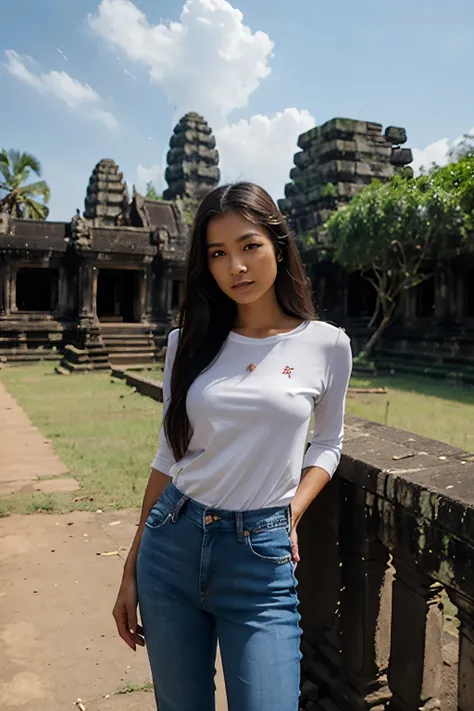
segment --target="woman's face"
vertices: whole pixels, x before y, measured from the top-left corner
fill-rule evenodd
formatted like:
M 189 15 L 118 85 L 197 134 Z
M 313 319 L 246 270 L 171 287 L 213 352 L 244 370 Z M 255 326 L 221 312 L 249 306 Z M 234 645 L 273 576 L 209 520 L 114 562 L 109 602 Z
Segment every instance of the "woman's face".
M 208 225 L 207 234 L 208 265 L 211 273 L 220 289 L 238 304 L 248 304 L 257 300 L 273 287 L 277 273 L 277 263 L 274 246 L 265 228 L 250 222 L 238 212 L 229 212 L 211 219 Z

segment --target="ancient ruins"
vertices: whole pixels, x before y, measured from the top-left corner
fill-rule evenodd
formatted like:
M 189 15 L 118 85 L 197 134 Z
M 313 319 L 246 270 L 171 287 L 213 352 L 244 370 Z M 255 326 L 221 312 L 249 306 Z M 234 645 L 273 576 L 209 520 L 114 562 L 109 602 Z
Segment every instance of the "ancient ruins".
M 197 202 L 220 181 L 219 156 L 211 129 L 200 115 L 190 112 L 179 121 L 170 140 L 166 178 L 168 186 L 161 201 L 146 200 L 134 188 L 131 201 L 120 170 L 113 160 L 101 160 L 93 170 L 87 189 L 84 214 L 74 216 L 69 224 L 15 219 L 0 214 L 0 358 L 18 362 L 63 356 L 63 366 L 73 371 L 117 364 L 147 363 L 155 359 L 180 300 L 188 231 Z M 373 179 L 389 180 L 400 170 L 411 171 L 412 156 L 405 129 L 391 126 L 384 131 L 379 123 L 337 118 L 302 134 L 281 207 L 295 234 L 312 282 L 320 316 L 345 326 L 351 337 L 356 354 L 369 337 L 369 322 L 375 306 L 375 291 L 359 273 L 348 274 L 331 259 L 331 247 L 325 242 L 323 224 L 332 211 L 344 204 Z M 433 276 L 405 294 L 397 319 L 384 338 L 377 352 L 377 367 L 438 376 L 451 375 L 466 382 L 474 382 L 474 254 L 472 244 L 462 253 L 441 253 L 436 264 L 426 265 Z
M 368 326 L 375 307 L 375 290 L 359 273 L 347 273 L 331 260 L 331 247 L 326 242 L 322 226 L 333 210 L 346 203 L 360 190 L 375 178 L 382 181 L 390 180 L 399 170 L 411 171 L 412 151 L 403 147 L 407 140 L 405 128 L 389 127 L 383 132 L 381 124 L 345 119 L 334 119 L 301 135 L 297 144 L 301 150 L 294 155 L 295 166 L 290 173 L 292 181 L 285 186 L 286 198 L 278 202 L 295 233 L 314 288 L 315 298 L 321 317 L 344 326 L 351 337 L 356 355 L 371 335 Z M 449 375 L 469 383 L 474 383 L 474 246 L 471 242 L 460 255 L 457 249 L 439 254 L 437 264 L 427 264 L 427 269 L 434 275 L 417 287 L 404 293 L 397 320 L 390 328 L 377 352 L 377 368 L 435 376 Z
M 203 118 L 193 112 L 181 119 L 171 139 L 166 176 L 169 187 L 164 200 L 147 200 L 134 189 L 131 201 L 121 172 L 113 160 L 103 158 L 93 169 L 87 189 L 84 214 L 77 213 L 69 223 L 15 219 L 5 214 L 0 215 L 0 357 L 14 363 L 62 357 L 61 368 L 73 371 L 107 368 L 111 365 L 147 364 L 154 361 L 163 344 L 167 329 L 178 308 L 181 296 L 189 221 L 186 200 L 198 200 L 219 182 L 218 156 L 212 131 Z

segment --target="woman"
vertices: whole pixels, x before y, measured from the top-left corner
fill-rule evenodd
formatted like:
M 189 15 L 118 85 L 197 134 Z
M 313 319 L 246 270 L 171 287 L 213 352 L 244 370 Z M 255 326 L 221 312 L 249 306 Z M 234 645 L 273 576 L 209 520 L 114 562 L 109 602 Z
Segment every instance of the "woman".
M 179 329 L 170 332 L 163 379 L 164 421 L 159 446 L 145 494 L 140 524 L 125 565 L 123 578 L 114 612 L 119 634 L 133 650 L 146 639 L 159 711 L 213 711 L 214 707 L 214 675 L 217 640 L 221 650 L 229 711 L 297 711 L 299 692 L 300 633 L 294 568 L 299 560 L 296 530 L 303 513 L 333 475 L 340 458 L 343 433 L 344 402 L 351 369 L 350 342 L 344 332 L 315 318 L 308 282 L 295 245 L 274 202 L 262 188 L 247 182 L 216 188 L 201 203 L 194 222 Z M 305 454 L 308 427 L 314 408 L 314 434 Z M 137 597 L 144 628 L 137 625 Z

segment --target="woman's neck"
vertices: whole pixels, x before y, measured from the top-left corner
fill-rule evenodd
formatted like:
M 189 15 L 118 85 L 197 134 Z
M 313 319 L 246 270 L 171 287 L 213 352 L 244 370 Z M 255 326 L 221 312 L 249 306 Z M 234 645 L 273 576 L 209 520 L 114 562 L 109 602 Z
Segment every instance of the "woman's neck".
M 270 292 L 257 301 L 250 304 L 243 304 L 238 305 L 237 315 L 234 330 L 241 332 L 242 334 L 262 336 L 272 335 L 271 331 L 277 331 L 294 328 L 301 320 L 290 316 L 283 312 L 277 301 L 274 293 Z

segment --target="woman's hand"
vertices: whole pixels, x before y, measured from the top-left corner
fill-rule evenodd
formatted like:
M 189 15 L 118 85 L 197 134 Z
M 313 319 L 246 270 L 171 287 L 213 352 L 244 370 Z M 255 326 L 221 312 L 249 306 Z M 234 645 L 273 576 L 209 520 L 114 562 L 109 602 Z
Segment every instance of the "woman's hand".
M 143 629 L 137 622 L 137 610 L 138 602 L 137 589 L 135 575 L 128 573 L 124 573 L 113 612 L 114 617 L 119 635 L 133 651 L 136 651 L 136 646 L 145 646 L 145 642 L 143 634 Z
M 292 546 L 292 560 L 296 567 L 297 563 L 300 562 L 299 550 L 298 545 L 298 537 L 296 527 L 294 527 L 290 534 L 290 538 Z

